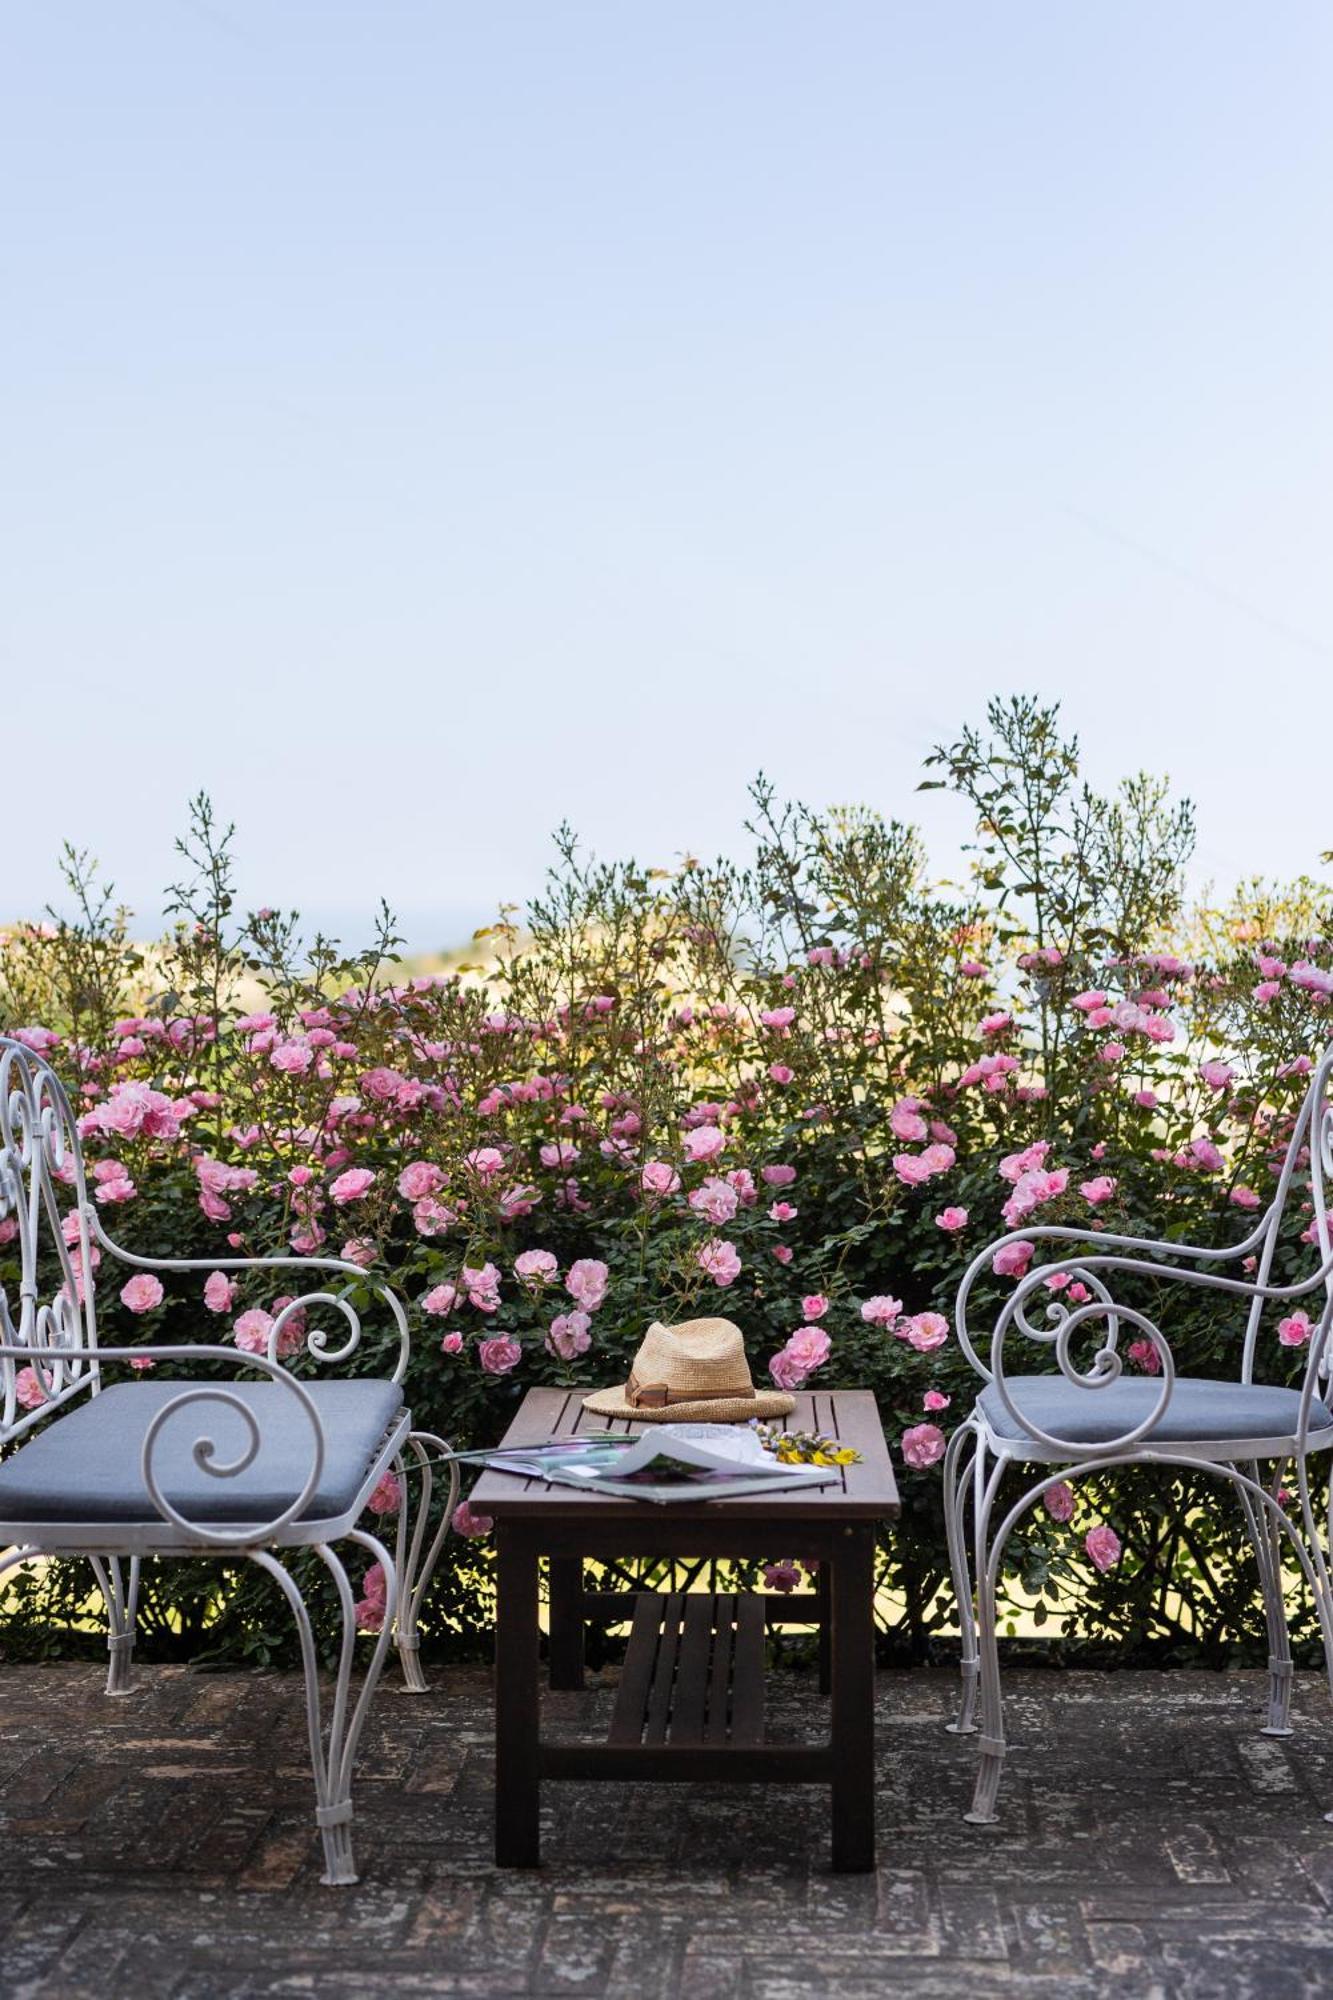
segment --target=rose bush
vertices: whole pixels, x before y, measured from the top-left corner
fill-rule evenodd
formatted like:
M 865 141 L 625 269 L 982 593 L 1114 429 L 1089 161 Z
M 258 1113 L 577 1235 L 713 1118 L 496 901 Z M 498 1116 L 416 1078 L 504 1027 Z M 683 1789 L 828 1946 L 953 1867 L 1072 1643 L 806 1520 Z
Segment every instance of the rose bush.
M 933 753 L 930 777 L 971 801 L 979 830 L 964 886 L 939 888 L 913 829 L 862 810 L 815 814 L 755 784 L 750 865 L 685 863 L 675 874 L 586 860 L 563 830 L 557 866 L 519 925 L 512 912 L 476 939 L 476 963 L 404 978 L 387 910 L 367 952 L 301 940 L 294 914 L 234 911 L 228 831 L 196 800 L 167 937 L 141 948 L 82 857 L 67 856 L 78 914 L 12 928 L 0 956 L 0 1019 L 58 1066 L 78 1101 L 95 1199 L 110 1233 L 147 1254 L 336 1253 L 399 1286 L 413 1312 L 410 1400 L 421 1424 L 466 1443 L 492 1442 L 534 1383 L 581 1389 L 621 1379 L 649 1319 L 721 1311 L 744 1328 L 756 1378 L 807 1387 L 872 1386 L 902 1469 L 906 1514 L 882 1552 L 888 1649 L 920 1654 L 951 1620 L 938 1489 L 945 1433 L 976 1393 L 948 1317 L 961 1271 L 990 1239 L 1027 1223 L 1066 1222 L 1214 1242 L 1232 1241 L 1266 1200 L 1307 1070 L 1328 1029 L 1333 962 L 1318 885 L 1250 886 L 1225 911 L 1187 909 L 1181 897 L 1192 815 L 1144 777 L 1104 799 L 1085 787 L 1055 711 L 1022 700 L 992 705 L 986 726 Z M 1186 1478 L 1110 1475 L 1050 1494 L 1014 1546 L 1016 1608 L 1041 1625 L 1054 1605 L 1068 1637 L 1216 1659 L 1257 1639 L 1242 1526 Z M 215 1272 L 99 1293 L 104 1339 L 225 1339 L 256 1349 L 288 1300 Z M 148 1643 L 264 1659 L 286 1636 L 260 1581 L 177 1565 L 149 1579 Z M 488 1626 L 487 1564 L 473 1541 L 452 1546 L 426 1619 L 428 1637 L 464 1649 Z M 1237 1367 L 1237 1324 L 1206 1298 L 1185 1296 L 1169 1326 L 1178 1366 L 1225 1375 Z M 73 1564 L 13 1584 L 5 1618 L 19 1640 L 44 1611 L 76 1617 L 88 1579 Z M 1267 1339 L 1270 1379 L 1293 1379 L 1306 1330 L 1289 1314 Z M 1032 1259 L 1021 1239 L 996 1255 L 986 1297 L 997 1306 Z M 1289 1216 L 1278 1268 L 1308 1268 L 1305 1215 Z M 0 1225 L 0 1277 L 14 1278 L 12 1226 Z M 284 1351 L 296 1352 L 309 1332 L 299 1313 L 284 1324 Z M 370 1371 L 383 1359 L 368 1338 L 352 1365 Z M 1082 1287 L 1057 1273 L 1051 1291 L 1077 1300 Z M 1147 1340 L 1129 1365 L 1161 1365 Z

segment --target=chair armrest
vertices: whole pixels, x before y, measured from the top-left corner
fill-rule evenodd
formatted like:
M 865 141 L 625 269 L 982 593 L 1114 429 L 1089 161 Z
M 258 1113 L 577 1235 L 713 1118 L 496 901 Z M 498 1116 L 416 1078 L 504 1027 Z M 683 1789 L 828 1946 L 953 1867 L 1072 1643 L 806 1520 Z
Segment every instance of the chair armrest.
M 129 1251 L 109 1236 L 95 1207 L 85 1206 L 91 1234 L 101 1247 L 127 1266 L 145 1270 L 170 1272 L 205 1271 L 273 1271 L 328 1272 L 338 1274 L 371 1291 L 387 1304 L 398 1335 L 398 1355 L 390 1380 L 402 1382 L 410 1354 L 410 1332 L 406 1308 L 398 1293 L 384 1281 L 369 1276 L 362 1267 L 347 1260 L 330 1257 L 279 1256 L 263 1257 L 156 1258 Z M 295 1314 L 311 1304 L 326 1304 L 341 1312 L 349 1327 L 348 1337 L 339 1347 L 330 1347 L 328 1334 L 317 1328 L 307 1336 L 304 1349 L 322 1364 L 338 1363 L 348 1358 L 361 1343 L 361 1319 L 346 1296 L 327 1291 L 311 1291 L 294 1298 L 276 1317 L 269 1335 L 269 1358 L 276 1363 L 281 1336 Z

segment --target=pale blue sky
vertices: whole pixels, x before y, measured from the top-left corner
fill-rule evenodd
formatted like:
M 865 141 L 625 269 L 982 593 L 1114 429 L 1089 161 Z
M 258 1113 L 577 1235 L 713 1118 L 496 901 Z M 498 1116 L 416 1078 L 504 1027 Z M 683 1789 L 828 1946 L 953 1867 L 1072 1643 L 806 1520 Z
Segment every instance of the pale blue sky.
M 153 906 L 189 791 L 205 785 L 240 826 L 244 894 L 343 914 L 388 894 L 426 945 L 537 883 L 550 826 L 567 814 L 599 850 L 658 860 L 736 845 L 746 779 L 758 766 L 817 804 L 854 798 L 921 819 L 943 868 L 954 858 L 962 818 L 938 793 L 914 799 L 920 754 L 1005 689 L 1061 696 L 1100 781 L 1146 762 L 1199 799 L 1204 871 L 1296 873 L 1332 844 L 1333 482 L 1333 10 L 1318 4 L 913 5 L 714 0 L 451 4 L 451 0 L 0 0 L 1 647 L 8 698 L 4 913 L 41 901 L 61 835 L 96 848 L 133 900 Z

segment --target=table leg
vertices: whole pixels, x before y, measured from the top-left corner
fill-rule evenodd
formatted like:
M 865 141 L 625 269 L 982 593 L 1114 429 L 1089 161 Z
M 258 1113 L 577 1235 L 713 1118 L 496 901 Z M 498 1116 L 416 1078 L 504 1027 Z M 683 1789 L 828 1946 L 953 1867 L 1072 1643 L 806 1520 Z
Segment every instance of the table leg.
M 583 1563 L 581 1558 L 552 1556 L 549 1560 L 549 1679 L 552 1689 L 563 1690 L 580 1689 L 584 1682 Z
M 820 1561 L 815 1584 L 817 1602 L 818 1632 L 818 1659 L 819 1691 L 822 1696 L 829 1695 L 831 1687 L 831 1642 L 830 1599 L 827 1562 Z
M 539 1863 L 539 1790 L 538 1561 L 536 1549 L 515 1526 L 497 1524 L 497 1593 L 495 1659 L 496 1748 L 495 1860 L 500 1867 L 536 1867 Z
M 827 1567 L 831 1607 L 831 1671 L 833 1776 L 832 1787 L 832 1864 L 835 1871 L 866 1871 L 874 1868 L 874 1629 L 873 1618 L 874 1530 L 869 1525 L 845 1528 L 835 1539 L 834 1553 Z

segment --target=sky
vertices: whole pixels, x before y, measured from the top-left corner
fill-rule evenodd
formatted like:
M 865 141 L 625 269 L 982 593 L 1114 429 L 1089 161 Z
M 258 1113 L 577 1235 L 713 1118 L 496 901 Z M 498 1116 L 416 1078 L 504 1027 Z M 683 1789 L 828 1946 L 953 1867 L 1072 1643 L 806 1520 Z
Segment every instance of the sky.
M 0 669 L 9 704 L 2 917 L 31 912 L 54 893 L 60 840 L 89 848 L 150 925 L 191 793 L 204 787 L 238 827 L 239 891 L 248 903 L 297 904 L 355 934 L 385 894 L 418 949 L 444 944 L 539 885 L 554 825 L 567 817 L 596 852 L 654 862 L 741 849 L 746 783 L 758 769 L 813 805 L 859 801 L 920 822 L 942 874 L 955 867 L 966 818 L 946 794 L 914 795 L 922 756 L 1008 691 L 1059 699 L 1096 784 L 1147 766 L 1198 801 L 1200 881 L 1312 871 L 1333 841 L 1333 568 L 1329 561 L 1333 449 L 1333 11 L 1321 0 L 906 5 L 887 0 L 485 0 L 0 0 Z

